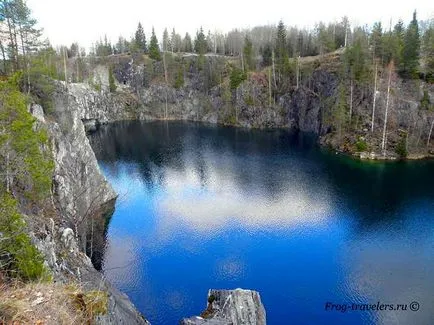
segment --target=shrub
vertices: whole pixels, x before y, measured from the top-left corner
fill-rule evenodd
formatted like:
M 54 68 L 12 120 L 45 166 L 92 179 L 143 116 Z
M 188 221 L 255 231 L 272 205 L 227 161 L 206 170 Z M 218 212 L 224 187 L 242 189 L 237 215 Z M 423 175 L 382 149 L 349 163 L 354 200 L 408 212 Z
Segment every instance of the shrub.
M 47 272 L 44 266 L 42 257 L 39 251 L 33 246 L 29 237 L 25 232 L 25 223 L 17 208 L 17 203 L 10 194 L 3 193 L 0 198 L 0 261 L 0 267 L 10 275 L 18 277 L 27 280 L 39 279 L 46 276 Z
M 31 200 L 38 200 L 45 197 L 50 193 L 52 176 L 52 172 L 54 165 L 52 158 L 50 155 L 48 136 L 46 130 L 34 127 L 35 118 L 27 111 L 27 100 L 26 96 L 19 92 L 17 83 L 21 80 L 21 75 L 16 75 L 8 81 L 4 82 L 0 82 L 0 125 L 4 125 L 0 139 L 0 166 L 9 176 L 9 185 L 14 186 L 24 192 L 24 195 Z
M 406 137 L 404 136 L 403 135 L 397 144 L 395 148 L 395 152 L 402 158 L 403 158 L 407 157 L 408 153 L 407 150 L 406 141 Z
M 367 150 L 368 148 L 368 146 L 365 140 L 361 139 L 360 139 L 356 142 L 356 146 L 357 152 L 362 152 Z
M 115 77 L 114 79 L 113 69 L 111 66 L 109 69 L 109 89 L 111 93 L 114 93 L 116 90 Z
M 174 85 L 175 88 L 178 89 L 184 86 L 184 75 L 183 68 L 181 67 L 179 67 L 176 77 Z
M 246 105 L 253 106 L 254 104 L 254 100 L 252 96 L 250 94 L 246 99 L 245 97 L 245 101 Z
M 238 88 L 241 83 L 247 79 L 247 77 L 246 73 L 242 70 L 238 68 L 234 67 L 231 72 L 230 77 L 230 88 L 233 90 Z
M 428 92 L 427 90 L 424 90 L 423 96 L 420 102 L 420 105 L 421 109 L 428 110 L 432 108 L 429 97 Z

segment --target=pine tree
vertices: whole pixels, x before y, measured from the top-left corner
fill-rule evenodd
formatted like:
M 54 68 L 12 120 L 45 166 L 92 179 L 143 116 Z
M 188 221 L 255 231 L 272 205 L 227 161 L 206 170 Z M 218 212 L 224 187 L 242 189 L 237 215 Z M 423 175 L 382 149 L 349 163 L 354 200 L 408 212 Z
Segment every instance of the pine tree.
M 155 34 L 154 28 L 152 28 L 152 33 L 149 48 L 149 56 L 150 58 L 155 60 L 160 61 L 161 59 L 160 51 L 157 38 Z
M 327 28 L 324 24 L 325 23 L 320 23 L 316 29 L 317 29 L 317 36 L 319 43 L 319 54 L 323 54 L 331 51 L 335 49 L 336 47 L 333 37 L 333 35 Z
M 172 31 L 170 39 L 170 43 L 171 47 L 170 50 L 173 52 L 179 52 L 180 50 L 181 41 L 180 40 L 180 36 L 175 32 L 175 28 L 173 28 Z
M 272 62 L 272 48 L 270 44 L 269 43 L 265 45 L 265 47 L 260 49 L 260 52 L 262 56 L 262 65 L 265 66 L 270 66 Z
M 189 53 L 193 52 L 193 47 L 191 38 L 189 34 L 190 33 L 186 33 L 186 34 L 183 41 L 183 51 Z
M 370 42 L 373 50 L 373 54 L 374 58 L 384 59 L 383 58 L 383 33 L 382 26 L 381 22 L 375 22 L 371 33 Z
M 253 50 L 252 43 L 248 36 L 246 35 L 244 43 L 243 54 L 245 62 L 246 69 L 247 71 L 250 70 L 254 69 L 253 54 Z
M 31 114 L 27 111 L 27 97 L 19 91 L 18 85 L 20 74 L 16 74 L 10 81 L 4 81 L 0 82 L 0 128 L 2 132 L 0 139 L 0 165 L 5 177 L 0 183 L 0 192 L 3 184 L 6 184 L 6 192 L 15 184 L 24 191 L 27 198 L 34 200 L 46 197 L 49 193 L 51 186 L 51 175 L 53 168 L 53 161 L 40 149 L 48 145 L 48 137 L 45 130 L 34 130 L 34 124 L 35 120 Z
M 434 20 L 431 21 L 429 26 L 425 32 L 423 38 L 422 55 L 425 75 L 430 82 L 434 82 Z
M 116 87 L 114 74 L 113 71 L 113 67 L 110 67 L 109 70 L 109 89 L 111 93 L 114 93 L 116 91 Z
M 397 66 L 402 60 L 402 55 L 404 34 L 403 21 L 399 21 L 395 26 L 393 31 L 390 31 L 386 34 L 383 37 L 382 43 L 384 48 L 384 62 L 382 63 L 389 64 L 393 60 Z
M 283 77 L 289 75 L 291 68 L 289 62 L 289 58 L 286 37 L 286 28 L 283 22 L 284 21 L 280 21 L 278 25 L 276 38 L 275 45 L 275 62 L 277 73 L 277 79 L 279 82 L 282 81 Z
M 163 34 L 162 50 L 164 51 L 168 51 L 170 48 L 170 42 L 169 35 L 167 29 L 168 28 L 165 28 Z
M 404 39 L 404 43 L 402 59 L 401 74 L 408 78 L 416 78 L 418 73 L 419 67 L 420 40 L 419 30 L 418 26 L 418 22 L 416 16 L 416 10 L 413 14 L 413 18 L 408 27 L 407 28 Z
M 42 45 L 39 39 L 41 35 L 41 30 L 36 28 L 37 20 L 31 17 L 31 11 L 24 0 L 9 0 L 0 2 L 0 20 L 2 25 L 7 29 L 2 32 L 7 47 L 2 45 L 2 53 L 4 57 L 8 57 L 12 64 L 14 70 L 18 70 L 24 68 L 28 68 L 28 55 L 36 50 Z M 22 54 L 24 60 L 19 60 L 19 54 Z
M 278 26 L 277 30 L 277 34 L 275 46 L 275 52 L 276 58 L 278 61 L 288 57 L 287 51 L 286 36 L 286 28 L 282 20 L 280 20 Z
M 203 30 L 202 26 L 196 36 L 194 47 L 195 52 L 201 55 L 205 54 L 207 51 L 208 47 L 205 36 Z
M 147 50 L 146 41 L 146 37 L 142 26 L 140 22 L 139 21 L 137 29 L 135 33 L 135 37 L 134 39 L 136 47 L 141 51 L 146 52 Z
M 367 56 L 366 51 L 363 47 L 360 40 L 357 40 L 353 46 L 347 48 L 345 52 L 343 57 L 344 63 L 344 67 L 346 70 L 346 74 L 352 79 L 359 81 L 365 81 L 368 77 L 368 68 L 366 63 Z

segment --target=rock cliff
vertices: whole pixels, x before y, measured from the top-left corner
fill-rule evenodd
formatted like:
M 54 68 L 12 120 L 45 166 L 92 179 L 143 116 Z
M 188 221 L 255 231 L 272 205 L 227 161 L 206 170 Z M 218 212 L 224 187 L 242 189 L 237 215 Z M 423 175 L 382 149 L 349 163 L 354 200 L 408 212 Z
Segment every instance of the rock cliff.
M 146 62 L 130 57 L 113 57 L 90 68 L 102 83 L 98 90 L 90 84 L 70 84 L 68 91 L 82 119 L 103 123 L 119 120 L 148 120 L 161 119 L 198 121 L 234 125 L 244 127 L 265 128 L 274 127 L 295 129 L 319 135 L 319 142 L 336 150 L 353 153 L 363 151 L 361 156 L 380 156 L 387 92 L 387 81 L 384 77 L 385 71 L 381 72 L 377 87 L 374 132 L 371 132 L 373 97 L 372 85 L 368 82 L 352 82 L 339 78 L 340 54 L 335 54 L 331 57 L 302 59 L 302 77 L 298 86 L 293 85 L 270 93 L 268 75 L 263 71 L 250 72 L 245 80 L 234 90 L 229 85 L 230 67 L 234 58 L 208 58 L 204 67 L 198 68 L 197 58 L 168 56 L 184 69 L 183 83 L 180 87 L 169 77 L 168 83 L 161 78 L 164 74 L 160 62 Z M 430 102 L 434 104 L 434 85 L 412 80 L 404 80 L 395 75 L 393 79 L 386 135 L 387 156 L 395 156 L 395 149 L 404 138 L 408 152 L 422 157 L 434 151 L 434 140 L 429 146 L 428 139 L 434 118 L 434 112 L 421 107 L 421 99 L 425 91 Z M 344 89 L 345 97 L 343 105 L 347 111 L 342 117 L 348 122 L 342 130 L 337 130 L 339 126 L 336 107 L 339 103 L 339 90 Z M 109 93 L 107 77 L 109 65 L 114 67 L 117 89 L 115 93 Z
M 55 164 L 52 194 L 52 211 L 49 219 L 46 215 L 41 218 L 34 216 L 27 218 L 33 240 L 38 248 L 44 255 L 46 265 L 51 269 L 54 280 L 67 283 L 71 281 L 80 285 L 85 290 L 100 290 L 108 293 L 107 308 L 107 314 L 99 315 L 95 321 L 99 324 L 149 324 L 138 312 L 128 298 L 113 287 L 105 280 L 102 274 L 95 269 L 90 257 L 103 249 L 104 234 L 101 225 L 105 224 L 105 212 L 112 208 L 117 195 L 101 173 L 97 164 L 96 158 L 87 138 L 82 120 L 83 112 L 78 104 L 64 92 L 60 92 L 56 98 L 52 116 L 45 118 L 42 108 L 36 104 L 31 107 L 32 114 L 37 118 L 39 126 L 47 128 L 51 141 L 51 149 Z
M 266 325 L 266 315 L 264 307 L 261 301 L 259 293 L 255 291 L 239 289 L 231 290 L 219 290 L 211 289 L 208 293 L 208 302 L 206 310 L 199 316 L 195 316 L 181 320 L 181 325 L 198 325 L 202 324 L 217 325 Z

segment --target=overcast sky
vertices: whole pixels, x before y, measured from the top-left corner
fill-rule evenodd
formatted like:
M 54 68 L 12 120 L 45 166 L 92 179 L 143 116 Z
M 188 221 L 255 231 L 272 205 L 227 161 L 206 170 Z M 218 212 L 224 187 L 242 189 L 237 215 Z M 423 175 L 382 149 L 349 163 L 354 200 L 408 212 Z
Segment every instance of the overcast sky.
M 296 25 L 300 27 L 312 27 L 319 21 L 328 22 L 338 20 L 346 14 L 354 25 L 371 24 L 380 19 L 387 27 L 391 18 L 395 22 L 401 17 L 406 25 L 411 19 L 413 10 L 417 10 L 419 19 L 434 18 L 434 6 L 431 0 L 394 1 L 386 0 L 365 0 L 353 1 L 331 0 L 303 0 L 299 1 L 281 0 L 250 1 L 230 0 L 207 1 L 195 0 L 124 0 L 120 1 L 108 0 L 27 0 L 28 5 L 53 45 L 68 44 L 77 41 L 83 46 L 89 47 L 93 42 L 105 34 L 114 42 L 120 34 L 128 38 L 134 33 L 138 22 L 142 22 L 148 40 L 153 25 L 160 40 L 165 26 L 170 30 L 174 27 L 183 37 L 187 31 L 193 34 L 201 25 L 206 30 L 217 30 L 225 32 L 236 27 L 240 28 L 268 24 L 276 24 L 281 19 L 288 25 Z

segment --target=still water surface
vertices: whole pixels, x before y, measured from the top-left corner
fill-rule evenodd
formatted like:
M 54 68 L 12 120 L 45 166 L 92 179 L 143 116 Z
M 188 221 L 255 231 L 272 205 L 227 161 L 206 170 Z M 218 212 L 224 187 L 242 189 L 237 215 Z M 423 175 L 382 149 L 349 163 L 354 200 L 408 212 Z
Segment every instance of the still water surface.
M 127 294 L 138 308 L 154 325 L 177 324 L 182 317 L 199 314 L 206 306 L 207 289 L 212 288 L 248 288 L 258 290 L 266 309 L 268 324 L 434 324 L 434 162 L 364 163 L 319 149 L 311 137 L 282 131 L 257 131 L 174 122 L 119 122 L 104 127 L 89 137 L 101 168 L 120 196 L 108 227 L 102 271 L 113 284 Z M 414 301 L 419 302 L 419 311 L 325 311 L 325 303 L 344 304 L 361 303 L 408 304 Z

